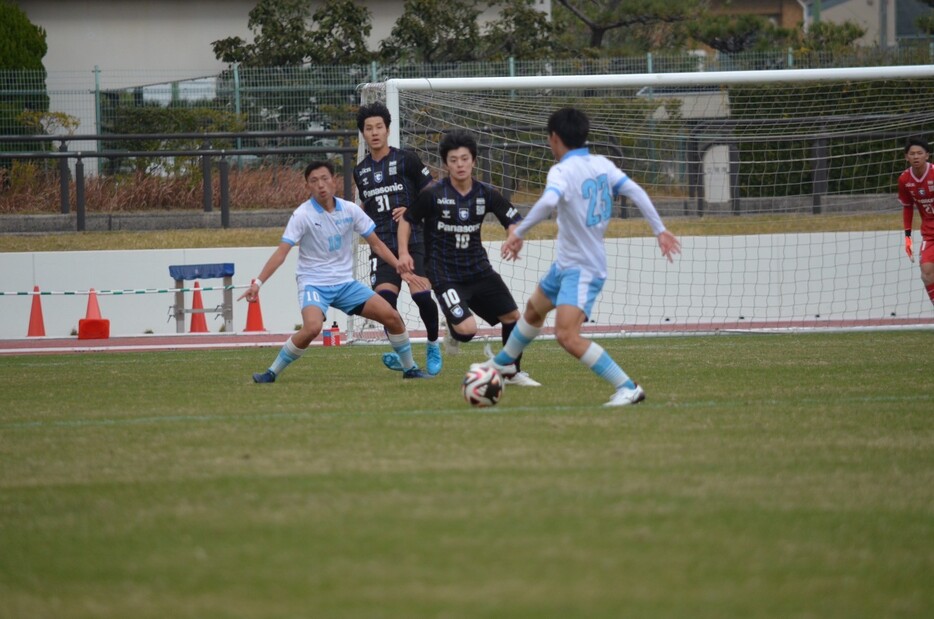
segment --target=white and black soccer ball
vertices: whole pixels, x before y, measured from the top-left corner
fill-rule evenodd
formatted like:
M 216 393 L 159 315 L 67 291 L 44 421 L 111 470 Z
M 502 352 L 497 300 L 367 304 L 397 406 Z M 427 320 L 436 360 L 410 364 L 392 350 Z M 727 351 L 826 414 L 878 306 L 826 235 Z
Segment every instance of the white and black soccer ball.
M 466 374 L 462 384 L 463 396 L 468 403 L 476 407 L 488 407 L 493 406 L 499 401 L 503 394 L 505 385 L 502 375 L 494 368 L 485 366 L 481 364 L 473 364 Z

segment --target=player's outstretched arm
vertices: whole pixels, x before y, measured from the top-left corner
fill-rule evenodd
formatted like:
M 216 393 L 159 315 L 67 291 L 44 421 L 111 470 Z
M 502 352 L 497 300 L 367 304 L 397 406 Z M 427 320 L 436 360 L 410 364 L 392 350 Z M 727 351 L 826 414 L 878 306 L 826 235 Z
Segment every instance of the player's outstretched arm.
M 669 231 L 665 230 L 656 237 L 663 256 L 667 258 L 669 262 L 673 262 L 675 254 L 681 254 L 681 245 L 679 240 Z
M 260 273 L 251 284 L 251 285 L 237 300 L 245 299 L 251 303 L 256 301 L 262 283 L 268 280 L 284 262 L 288 253 L 293 246 L 289 243 L 281 242 L 267 261 Z

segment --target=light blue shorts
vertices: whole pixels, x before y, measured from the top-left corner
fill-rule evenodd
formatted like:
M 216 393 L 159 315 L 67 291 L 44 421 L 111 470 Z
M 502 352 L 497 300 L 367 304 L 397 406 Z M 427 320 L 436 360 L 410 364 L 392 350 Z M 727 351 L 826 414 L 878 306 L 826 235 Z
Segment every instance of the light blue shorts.
M 560 270 L 556 264 L 552 264 L 550 270 L 539 283 L 546 296 L 554 306 L 565 305 L 570 305 L 580 308 L 588 318 L 589 317 L 597 297 L 602 290 L 606 278 L 595 278 L 590 274 L 584 273 L 579 269 Z
M 359 313 L 365 303 L 375 294 L 372 289 L 357 281 L 353 281 L 342 284 L 330 286 L 319 286 L 307 285 L 299 294 L 299 303 L 302 309 L 309 306 L 314 306 L 319 308 L 326 317 L 328 308 L 332 306 L 346 314 Z

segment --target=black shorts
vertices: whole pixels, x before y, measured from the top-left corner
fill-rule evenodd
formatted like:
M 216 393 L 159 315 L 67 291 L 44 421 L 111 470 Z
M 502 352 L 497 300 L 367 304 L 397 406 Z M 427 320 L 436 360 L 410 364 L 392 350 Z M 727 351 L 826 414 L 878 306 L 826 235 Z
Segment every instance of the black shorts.
M 440 282 L 432 287 L 448 325 L 458 325 L 474 313 L 492 326 L 499 324 L 499 316 L 515 311 L 518 307 L 508 288 L 498 273 L 492 272 L 491 274 L 469 282 Z
M 374 289 L 381 284 L 391 284 L 400 289 L 403 280 L 396 270 L 379 256 L 371 253 L 370 258 L 370 286 Z M 416 275 L 425 276 L 424 255 L 424 248 L 420 245 L 409 246 L 409 252 L 413 259 L 414 265 L 414 271 Z

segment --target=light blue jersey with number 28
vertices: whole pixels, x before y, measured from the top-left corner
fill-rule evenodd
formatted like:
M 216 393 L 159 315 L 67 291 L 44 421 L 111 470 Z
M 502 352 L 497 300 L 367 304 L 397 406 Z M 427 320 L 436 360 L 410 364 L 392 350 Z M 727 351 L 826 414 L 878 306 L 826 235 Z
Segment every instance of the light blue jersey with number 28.
M 607 277 L 607 262 L 603 239 L 611 217 L 615 197 L 621 194 L 631 198 L 657 235 L 666 230 L 653 204 L 643 189 L 606 157 L 589 153 L 586 147 L 570 151 L 550 169 L 544 194 L 515 231 L 520 238 L 531 227 L 546 218 L 552 210 L 557 209 L 558 232 L 556 246 L 556 264 L 561 269 L 579 269 L 598 278 Z

